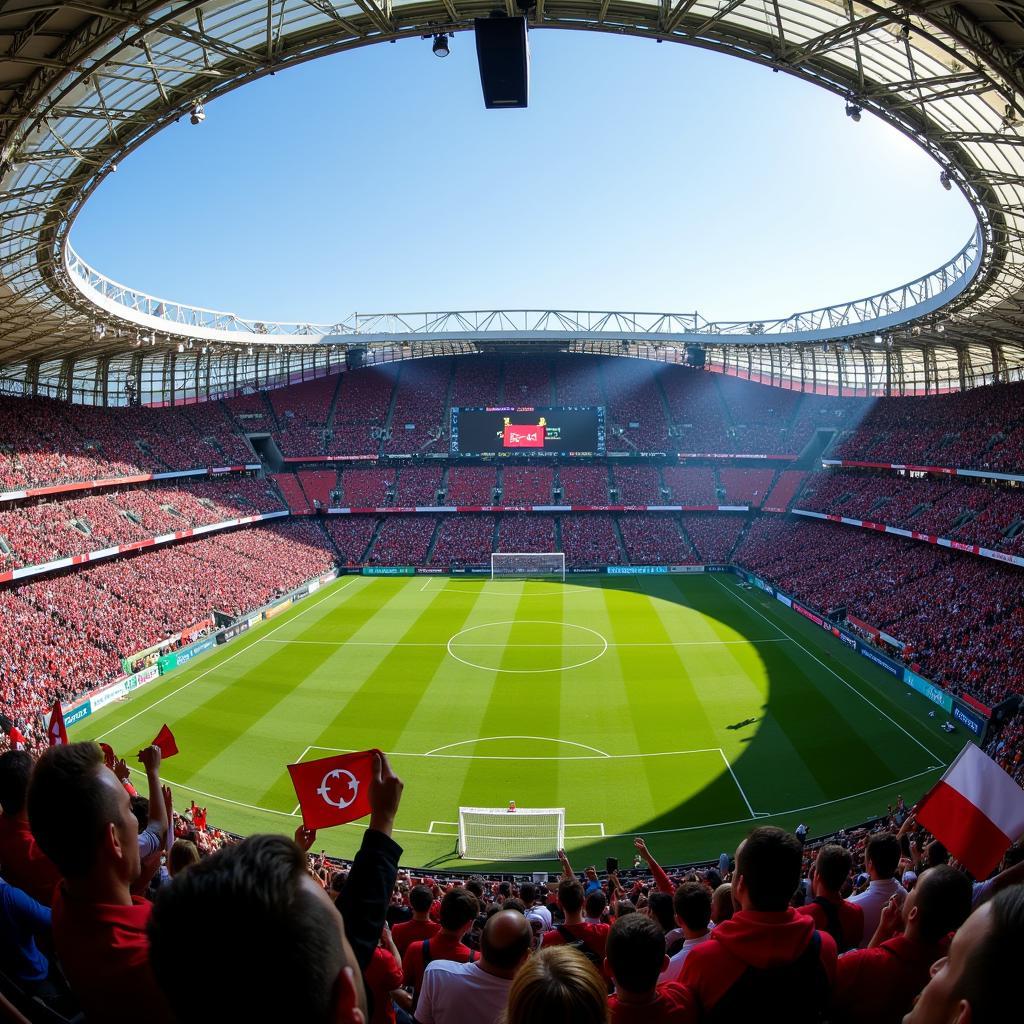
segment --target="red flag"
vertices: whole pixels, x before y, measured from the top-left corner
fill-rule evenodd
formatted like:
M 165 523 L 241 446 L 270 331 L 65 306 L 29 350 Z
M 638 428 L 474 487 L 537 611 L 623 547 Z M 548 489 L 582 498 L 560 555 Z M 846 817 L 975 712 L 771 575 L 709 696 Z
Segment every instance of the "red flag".
M 56 700 L 51 713 L 48 729 L 49 743 L 50 746 L 63 745 L 68 745 L 68 739 L 60 700 Z
M 368 815 L 371 810 L 369 799 L 370 786 L 373 779 L 375 750 L 338 755 L 310 762 L 289 765 L 288 769 L 302 812 L 304 826 L 309 829 L 319 829 L 347 823 Z
M 108 744 L 104 742 L 100 742 L 99 745 L 103 752 L 105 765 L 113 771 L 116 761 L 115 755 L 112 747 Z
M 26 742 L 25 738 L 17 726 L 12 726 L 8 735 L 12 750 L 23 750 Z
M 160 748 L 163 758 L 168 758 L 178 753 L 178 748 L 173 735 L 165 723 L 161 729 L 152 744 Z

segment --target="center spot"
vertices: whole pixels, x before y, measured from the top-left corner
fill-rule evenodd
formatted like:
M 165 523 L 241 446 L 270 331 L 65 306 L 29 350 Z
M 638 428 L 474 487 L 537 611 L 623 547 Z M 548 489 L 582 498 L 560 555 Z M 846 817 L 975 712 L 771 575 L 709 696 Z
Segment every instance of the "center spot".
M 608 642 L 602 634 L 588 627 L 547 620 L 527 620 L 517 619 L 481 624 L 464 629 L 452 636 L 447 645 L 448 655 L 465 665 L 487 671 L 524 674 L 566 671 L 588 665 L 603 656 L 608 648 Z

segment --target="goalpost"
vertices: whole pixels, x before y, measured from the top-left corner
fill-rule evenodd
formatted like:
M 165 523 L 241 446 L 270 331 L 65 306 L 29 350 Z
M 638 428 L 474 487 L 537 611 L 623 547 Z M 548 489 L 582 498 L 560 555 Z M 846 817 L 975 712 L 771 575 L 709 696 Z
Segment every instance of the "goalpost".
M 508 860 L 553 860 L 564 846 L 565 818 L 564 808 L 521 808 L 513 810 L 500 808 L 459 807 L 458 854 L 460 858 L 497 861 Z
M 543 578 L 565 580 L 565 552 L 552 552 L 550 553 L 491 553 L 491 579 L 520 579 Z

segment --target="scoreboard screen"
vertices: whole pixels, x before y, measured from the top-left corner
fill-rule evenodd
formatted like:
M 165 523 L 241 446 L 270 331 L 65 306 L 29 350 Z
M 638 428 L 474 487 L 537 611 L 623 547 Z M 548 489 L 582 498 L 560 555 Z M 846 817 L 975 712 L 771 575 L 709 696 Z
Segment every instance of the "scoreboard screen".
M 452 457 L 534 456 L 593 457 L 606 455 L 605 426 L 605 411 L 603 407 L 584 406 L 538 407 L 452 407 L 451 412 L 450 449 Z

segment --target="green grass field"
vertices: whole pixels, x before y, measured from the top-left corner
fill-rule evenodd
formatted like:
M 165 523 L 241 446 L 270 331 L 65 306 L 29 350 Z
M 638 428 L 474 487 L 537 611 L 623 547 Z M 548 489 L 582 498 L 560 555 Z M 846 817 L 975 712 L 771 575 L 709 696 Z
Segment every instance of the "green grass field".
M 73 738 L 104 738 L 126 756 L 151 741 L 164 721 L 173 728 L 181 752 L 163 767 L 182 807 L 192 798 L 208 806 L 210 823 L 240 832 L 293 831 L 299 821 L 286 764 L 374 746 L 386 750 L 406 784 L 396 832 L 407 865 L 454 866 L 458 806 L 565 807 L 567 848 L 580 864 L 615 855 L 631 862 L 631 837 L 642 833 L 663 863 L 709 858 L 733 848 L 755 820 L 792 828 L 804 820 L 815 835 L 866 819 L 903 794 L 910 802 L 931 785 L 966 740 L 962 731 L 946 736 L 930 703 L 759 591 L 744 589 L 732 575 L 592 579 L 567 584 L 464 579 L 344 577 L 268 623 L 87 719 L 73 731 Z M 355 824 L 322 832 L 316 848 L 351 857 L 363 826 Z

